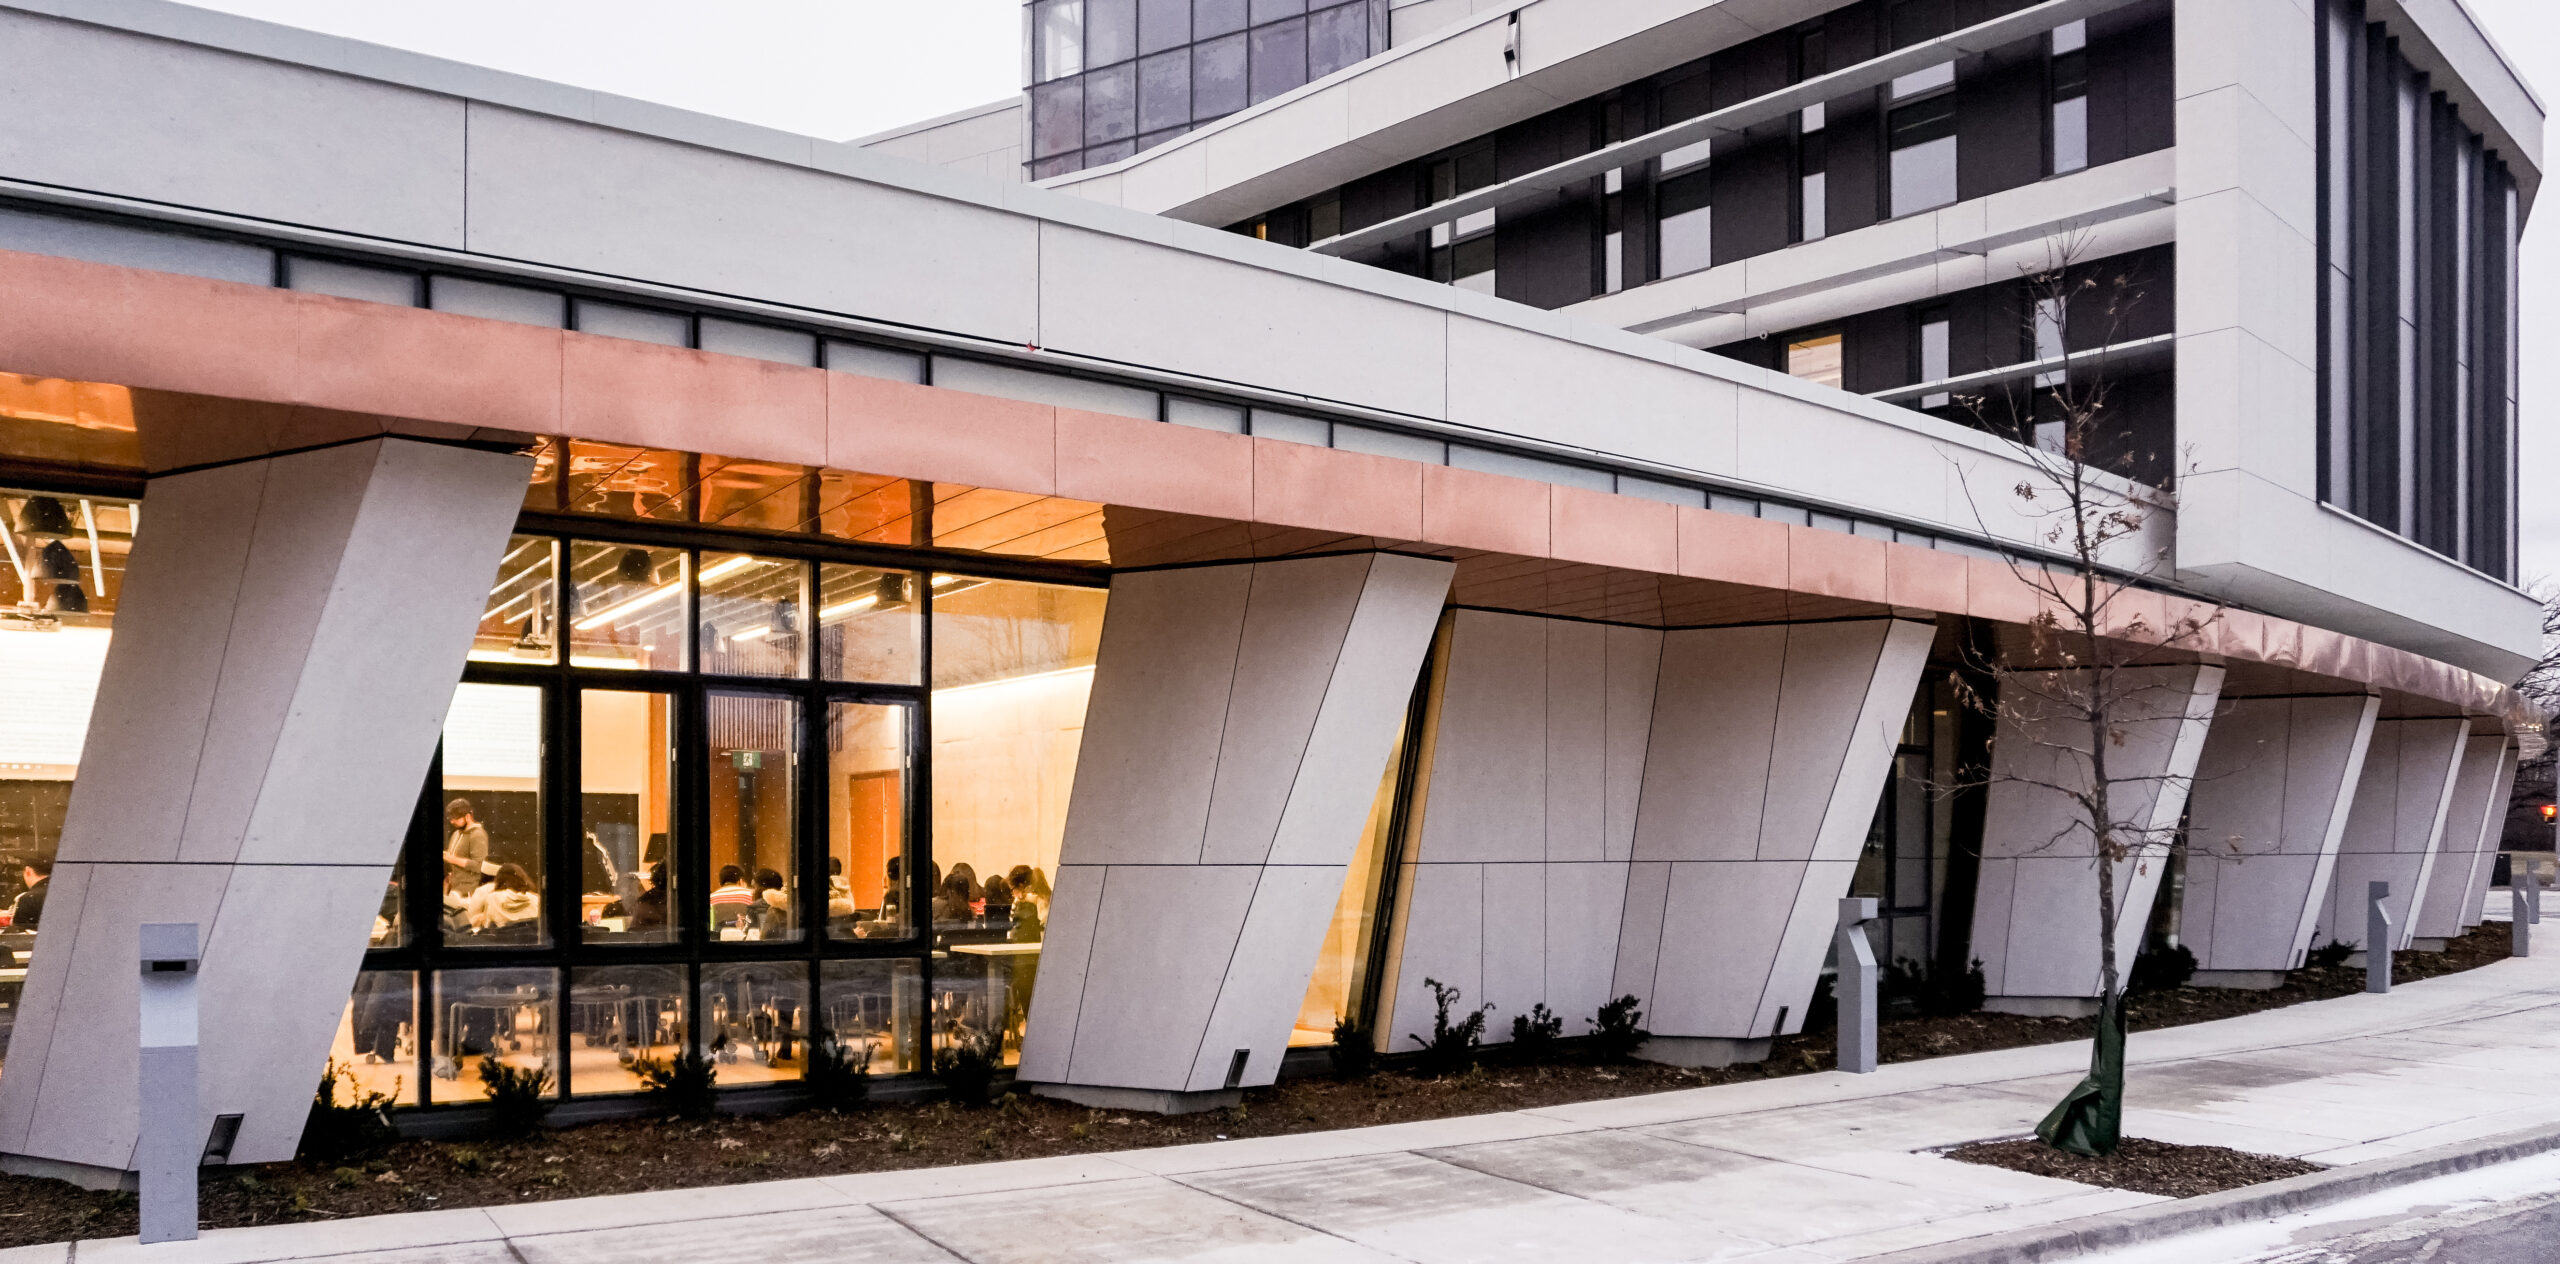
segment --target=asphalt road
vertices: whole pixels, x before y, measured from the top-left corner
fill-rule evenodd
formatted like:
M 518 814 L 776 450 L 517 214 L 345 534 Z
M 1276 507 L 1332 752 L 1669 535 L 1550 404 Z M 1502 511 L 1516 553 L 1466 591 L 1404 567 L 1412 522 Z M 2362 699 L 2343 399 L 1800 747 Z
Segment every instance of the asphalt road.
M 2560 1193 L 2545 1193 L 2410 1217 L 2387 1217 L 2332 1226 L 2335 1236 L 2295 1243 L 2276 1251 L 2245 1256 L 2246 1264 L 2547 1264 L 2560 1259 Z

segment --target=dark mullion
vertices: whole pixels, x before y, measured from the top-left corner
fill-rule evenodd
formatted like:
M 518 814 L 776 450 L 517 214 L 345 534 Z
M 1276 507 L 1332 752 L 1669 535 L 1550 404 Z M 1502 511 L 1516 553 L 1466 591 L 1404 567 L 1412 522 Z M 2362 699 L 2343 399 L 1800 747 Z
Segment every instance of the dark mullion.
M 934 975 L 931 892 L 925 875 L 934 872 L 931 761 L 931 691 L 933 686 L 936 594 L 933 569 L 920 569 L 921 585 L 917 596 L 920 624 L 919 679 L 922 691 L 907 729 L 906 752 L 908 801 L 904 806 L 908 831 L 901 875 L 908 888 L 905 910 L 911 929 L 907 943 L 918 967 L 917 1049 L 913 1051 L 919 1071 L 930 1074 L 935 1062 L 933 1013 Z M 896 1027 L 893 971 L 891 1028 L 893 1047 Z

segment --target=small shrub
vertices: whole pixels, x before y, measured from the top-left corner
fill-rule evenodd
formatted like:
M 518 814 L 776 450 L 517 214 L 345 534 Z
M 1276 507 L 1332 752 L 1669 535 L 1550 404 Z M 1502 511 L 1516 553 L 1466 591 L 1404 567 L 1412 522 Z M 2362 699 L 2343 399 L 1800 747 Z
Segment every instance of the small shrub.
M 981 1106 L 989 1101 L 994 1080 L 1000 1065 L 999 1047 L 995 1036 L 955 1032 L 949 1042 L 933 1054 L 932 1075 L 944 1088 L 950 1101 L 966 1106 Z
M 634 1064 L 647 1093 L 673 1117 L 690 1120 L 708 1119 L 716 1112 L 717 1100 L 716 1092 L 717 1068 L 710 1055 L 682 1052 L 665 1061 L 643 1060 Z
M 1421 1072 L 1435 1077 L 1461 1073 L 1473 1068 L 1492 1005 L 1486 1004 L 1467 1012 L 1463 1018 L 1452 1022 L 1452 1009 L 1464 996 L 1458 988 L 1447 986 L 1432 978 L 1426 978 L 1425 983 L 1435 997 L 1435 1014 L 1432 1036 L 1427 1040 L 1418 1035 L 1408 1035 L 1423 1050 L 1418 1062 Z
M 1987 985 L 1982 961 L 1977 958 L 1971 960 L 1966 970 L 1951 977 L 1933 976 L 1921 996 L 1921 1007 L 1924 1014 L 1937 1017 L 1949 1017 L 1978 1012 L 1987 1001 Z
M 363 1090 L 347 1065 L 331 1060 L 316 1090 L 301 1141 L 300 1157 L 320 1162 L 340 1163 L 373 1154 L 396 1138 L 387 1113 L 395 1099 L 391 1094 Z M 347 1084 L 347 1100 L 341 1103 L 338 1092 L 341 1079 Z
M 1594 1053 L 1603 1061 L 1614 1063 L 1630 1061 L 1650 1034 L 1641 1027 L 1643 1015 L 1635 995 L 1625 995 L 1603 1005 L 1587 1024 L 1591 1028 L 1590 1041 Z
M 2167 991 L 2186 985 L 2197 969 L 2196 959 L 2189 949 L 2181 945 L 2140 952 L 2137 956 L 2126 985 L 2127 993 L 2139 993 Z
M 1807 1004 L 1800 1027 L 1801 1032 L 1808 1035 L 1836 1029 L 1838 1021 L 1838 1001 L 1835 974 L 1826 974 L 1819 977 L 1814 991 Z
M 823 1033 L 809 1046 L 804 1081 L 816 1105 L 829 1111 L 842 1112 L 859 1106 L 867 1100 L 870 1083 L 870 1049 L 866 1044 L 846 1045 L 829 1032 Z
M 486 1089 L 490 1109 L 489 1134 L 503 1138 L 528 1136 L 534 1132 L 554 1105 L 549 1096 L 554 1080 L 549 1069 L 541 1067 L 521 1068 L 508 1065 L 492 1054 L 480 1058 L 478 1073 Z
M 1563 1020 L 1541 1002 L 1535 1004 L 1531 1013 L 1514 1016 L 1511 1031 L 1511 1052 L 1514 1058 L 1525 1063 L 1543 1062 L 1553 1057 L 1562 1032 Z
M 1376 1057 L 1373 1035 L 1367 1026 L 1346 1015 L 1338 1019 L 1333 1028 L 1334 1043 L 1329 1054 L 1332 1068 L 1337 1077 L 1346 1080 L 1363 1078 L 1374 1071 Z
M 2306 966 L 2313 968 L 2338 969 L 2345 967 L 2357 950 L 2354 946 L 2339 940 L 2333 940 L 2309 951 L 2306 958 Z
M 455 1146 L 447 1150 L 447 1156 L 457 1169 L 468 1174 L 478 1174 L 489 1170 L 491 1163 L 483 1152 L 473 1147 Z M 244 1189 L 248 1178 L 243 1178 Z

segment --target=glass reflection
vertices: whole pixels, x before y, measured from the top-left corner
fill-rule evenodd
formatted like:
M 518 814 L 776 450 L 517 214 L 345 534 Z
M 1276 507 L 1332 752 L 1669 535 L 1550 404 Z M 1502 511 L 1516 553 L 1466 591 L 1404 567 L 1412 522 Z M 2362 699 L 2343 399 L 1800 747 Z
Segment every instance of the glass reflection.
M 806 962 L 788 963 L 738 963 L 706 966 L 703 971 L 702 1006 L 705 1054 L 717 1064 L 721 1084 L 762 1083 L 800 1078 L 810 1034 Z
M 573 971 L 570 1005 L 570 1064 L 572 1093 L 578 1096 L 637 1092 L 647 1088 L 641 1074 L 648 1064 L 663 1065 L 685 1049 L 688 1037 L 685 968 L 676 964 L 584 968 Z
M 550 1076 L 549 1092 L 558 1093 L 558 1064 L 554 1040 L 558 977 L 548 968 L 440 971 L 436 978 L 431 1101 L 443 1103 L 481 1101 L 487 1097 L 480 1064 L 491 1059 L 521 1070 L 538 1070 Z
M 444 928 L 449 944 L 530 946 L 547 940 L 541 916 L 545 829 L 539 784 L 543 758 L 543 693 L 539 687 L 465 683 L 458 686 L 444 727 L 442 798 L 443 802 Z
M 716 884 L 707 897 L 708 920 L 716 939 L 726 941 L 798 939 L 796 751 L 800 704 L 786 697 L 713 693 L 707 700 L 709 759 L 709 862 Z
M 907 935 L 912 923 L 906 912 L 911 893 L 905 875 L 908 801 L 907 708 L 893 705 L 830 703 L 827 728 L 828 854 L 827 927 L 834 938 L 889 938 Z
M 915 684 L 919 679 L 921 619 L 917 597 L 921 578 L 913 573 L 825 563 L 819 567 L 819 659 L 825 680 Z
M 811 471 L 804 466 L 706 456 L 700 458 L 702 470 L 698 496 L 700 521 L 707 525 L 785 532 L 801 529 L 808 517 L 804 501 Z
M 413 974 L 397 971 L 361 971 L 333 1041 L 330 1059 L 346 1067 L 359 1093 L 383 1093 L 401 1106 L 418 1103 L 416 982 Z M 342 1105 L 345 1085 L 340 1087 Z
M 513 536 L 500 566 L 469 656 L 474 661 L 555 663 L 558 655 L 557 601 L 557 542 L 547 537 Z
M 699 638 L 702 669 L 706 674 L 787 677 L 805 676 L 803 631 L 807 625 L 803 563 L 735 554 L 705 553 L 702 560 Z
M 562 487 L 562 503 L 568 512 L 641 519 L 682 520 L 687 517 L 686 493 L 692 481 L 685 452 L 644 449 L 572 439 Z
M 868 1051 L 870 1068 L 876 1073 L 910 1072 L 923 1070 L 918 1053 L 922 989 L 921 970 L 915 960 L 823 961 L 820 972 L 821 1029 L 848 1047 Z
M 687 625 L 685 594 L 689 557 L 684 551 L 575 540 L 568 549 L 572 599 L 568 613 L 573 667 L 681 670 L 686 665 Z
M 1336 1024 L 1359 1011 L 1367 992 L 1370 949 L 1377 927 L 1377 904 L 1392 825 L 1395 794 L 1406 738 L 1400 733 L 1366 820 L 1290 1038 L 1292 1047 L 1331 1045 Z
M 1106 600 L 1104 590 L 945 576 L 934 577 L 932 733 L 934 816 L 931 912 L 937 946 L 952 954 L 951 966 L 937 974 L 932 1009 L 936 1040 L 999 1037 L 1006 1062 L 1015 1060 L 1048 916 L 1049 876 L 1056 866 Z
M 580 919 L 587 943 L 666 943 L 679 937 L 674 916 L 677 873 L 670 842 L 674 778 L 673 699 L 666 693 L 591 689 L 580 692 L 581 798 L 582 825 Z

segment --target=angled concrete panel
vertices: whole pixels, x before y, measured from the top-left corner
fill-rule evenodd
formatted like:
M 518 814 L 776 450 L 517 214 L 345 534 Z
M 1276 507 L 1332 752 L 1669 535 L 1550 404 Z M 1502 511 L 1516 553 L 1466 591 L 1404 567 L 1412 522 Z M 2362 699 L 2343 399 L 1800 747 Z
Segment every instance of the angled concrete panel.
M 2014 673 L 2002 681 L 1972 941 L 1995 1008 L 2069 1007 L 2100 995 L 2101 974 L 2096 843 L 2071 792 L 2091 779 L 2087 725 L 2078 715 L 2092 672 Z M 2164 837 L 2180 820 L 2225 676 L 2218 665 L 2115 668 L 2112 710 L 2121 739 L 2110 747 L 2108 775 L 2113 819 L 2149 836 Z M 2118 862 L 2115 878 L 2119 916 L 2115 947 L 2120 971 L 2130 971 L 2166 866 L 2164 849 Z
M 2380 703 L 2372 696 L 2244 698 L 2225 702 L 2204 742 L 2191 797 L 2180 935 L 2204 972 L 2287 971 L 2299 965 L 2310 944 Z
M 60 886 L 34 959 L 0 1097 L 0 1149 L 14 1161 L 62 1164 L 103 1177 L 132 1168 L 136 1143 L 136 929 L 141 922 L 195 922 L 203 927 L 202 1117 L 243 1115 L 232 1162 L 289 1159 L 405 829 L 531 468 L 524 457 L 388 439 L 274 457 L 153 480 L 152 527 L 135 549 L 57 862 Z
M 2461 936 L 2472 880 L 2492 819 L 2503 821 L 2505 804 L 2493 797 L 2503 769 L 2508 741 L 2503 733 L 2479 733 L 2466 739 L 2448 807 L 2437 859 L 2417 907 L 2411 934 L 2418 940 L 2445 940 Z
M 1487 1041 L 1508 1041 L 1512 1019 L 1544 1003 L 1575 1033 L 1614 994 L 1631 848 L 1663 632 L 1462 609 L 1450 615 L 1419 812 L 1407 856 L 1379 1019 L 1387 1049 L 1409 1051 L 1431 1028 L 1435 1009 L 1429 979 L 1463 990 L 1466 1008 L 1492 1003 Z
M 2502 757 L 2498 778 L 2492 793 L 2492 807 L 2483 828 L 2482 841 L 2474 862 L 2462 914 L 2462 926 L 2467 931 L 2482 924 L 2495 860 L 2502 847 L 2505 820 L 2519 766 L 2519 751 L 2511 744 Z
M 2315 939 L 2364 947 L 2368 882 L 2380 880 L 2391 884 L 2386 903 L 2395 932 L 2394 951 L 2407 949 L 2415 935 L 2413 912 L 2434 868 L 2470 727 L 2468 719 L 2390 719 L 2378 722 L 2352 805 Z
M 1668 865 L 1663 883 L 1630 884 L 1627 925 L 1659 928 L 1652 945 L 1622 934 L 1618 984 L 1644 1004 L 1648 1028 L 1663 1041 L 1749 1041 L 1800 1029 L 1836 919 L 1835 900 L 1845 894 L 1935 632 L 1931 625 L 1893 619 L 1673 632 L 1666 635 L 1635 842 L 1636 860 Z
M 1115 578 L 1062 845 L 1048 958 L 1028 1016 L 1018 1076 L 1041 1091 L 1090 1100 L 1178 1108 L 1228 1088 L 1237 1052 L 1244 1055 L 1242 1086 L 1272 1082 L 1444 600 L 1453 567 L 1444 561 L 1382 553 L 1128 573 Z

